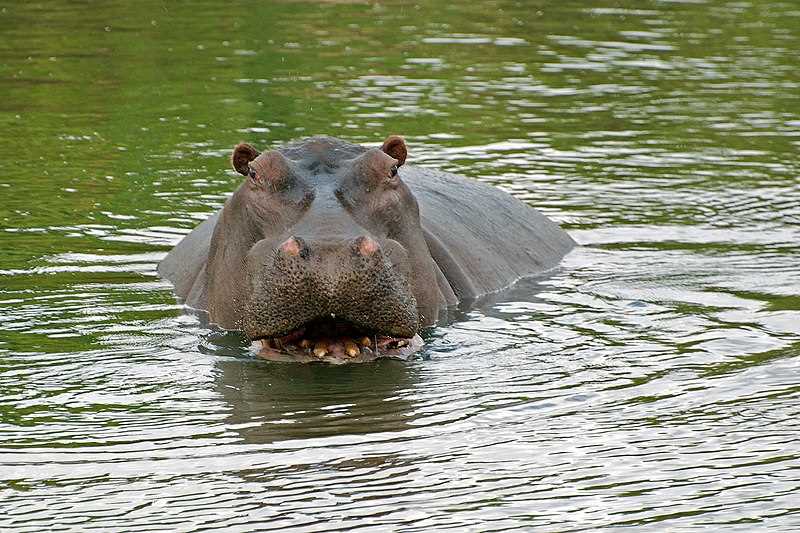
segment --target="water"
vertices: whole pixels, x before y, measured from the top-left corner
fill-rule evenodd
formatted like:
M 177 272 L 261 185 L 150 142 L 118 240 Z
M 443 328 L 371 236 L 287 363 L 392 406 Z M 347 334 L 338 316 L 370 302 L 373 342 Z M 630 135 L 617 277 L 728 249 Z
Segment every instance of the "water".
M 800 529 L 800 167 L 799 6 L 793 2 L 620 2 L 483 2 L 457 7 L 449 3 L 209 3 L 111 2 L 100 7 L 71 2 L 11 3 L 0 13 L 0 531 L 198 531 L 203 530 L 536 531 L 795 531 Z M 392 132 L 406 135 L 412 162 L 457 172 L 498 186 L 548 213 L 582 244 L 553 275 L 523 283 L 458 315 L 453 323 L 428 332 L 424 357 L 408 364 L 393 362 L 343 367 L 276 364 L 251 358 L 239 337 L 212 332 L 176 304 L 169 285 L 154 274 L 157 262 L 180 237 L 221 205 L 240 178 L 228 169 L 228 151 L 242 139 L 262 148 L 309 134 L 330 134 L 357 142 L 377 143 Z

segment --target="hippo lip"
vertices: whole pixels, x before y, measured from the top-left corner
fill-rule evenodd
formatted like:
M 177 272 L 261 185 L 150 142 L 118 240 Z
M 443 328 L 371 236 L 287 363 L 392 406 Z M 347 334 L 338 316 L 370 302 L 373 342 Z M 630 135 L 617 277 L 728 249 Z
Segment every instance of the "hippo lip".
M 292 356 L 310 360 L 344 361 L 349 360 L 369 360 L 379 357 L 388 357 L 407 358 L 422 346 L 422 339 L 415 333 L 407 337 L 394 335 L 358 326 L 344 319 L 329 316 L 310 321 L 287 333 L 275 336 L 261 335 L 251 339 L 262 357 L 270 359 L 277 359 L 281 356 Z

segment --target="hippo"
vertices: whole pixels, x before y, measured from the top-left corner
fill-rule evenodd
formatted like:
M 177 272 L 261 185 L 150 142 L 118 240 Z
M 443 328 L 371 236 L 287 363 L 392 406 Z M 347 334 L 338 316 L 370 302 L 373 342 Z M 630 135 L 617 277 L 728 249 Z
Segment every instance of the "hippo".
M 261 152 L 246 142 L 234 146 L 230 164 L 245 179 L 220 209 L 183 238 L 158 265 L 159 274 L 174 284 L 176 294 L 188 307 L 207 312 L 208 321 L 226 330 L 238 330 L 248 337 L 258 355 L 268 359 L 335 362 L 368 361 L 381 357 L 408 358 L 423 345 L 420 330 L 436 324 L 448 310 L 505 288 L 524 278 L 553 269 L 576 244 L 567 233 L 537 210 L 495 187 L 447 172 L 407 164 L 408 152 L 404 138 L 391 134 L 380 147 L 367 147 L 331 137 L 314 136 Z

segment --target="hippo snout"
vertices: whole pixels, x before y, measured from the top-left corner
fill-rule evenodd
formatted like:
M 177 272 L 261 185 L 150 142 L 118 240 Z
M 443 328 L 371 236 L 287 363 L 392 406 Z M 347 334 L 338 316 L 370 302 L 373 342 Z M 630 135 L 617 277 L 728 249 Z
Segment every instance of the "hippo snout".
M 308 328 L 330 329 L 332 321 L 336 323 L 336 329 L 349 335 L 384 336 L 405 338 L 414 337 L 419 327 L 417 304 L 403 270 L 392 263 L 392 254 L 387 254 L 378 240 L 368 235 L 362 235 L 333 242 L 292 235 L 269 252 L 261 246 L 254 247 L 249 258 L 249 274 L 252 287 L 244 316 L 244 331 L 250 339 L 276 338 L 283 337 Z

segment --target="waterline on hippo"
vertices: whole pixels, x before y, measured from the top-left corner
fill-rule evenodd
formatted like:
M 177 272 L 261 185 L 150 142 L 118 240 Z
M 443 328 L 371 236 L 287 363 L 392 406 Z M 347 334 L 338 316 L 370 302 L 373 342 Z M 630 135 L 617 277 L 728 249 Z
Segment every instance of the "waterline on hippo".
M 419 330 L 434 324 L 445 309 L 502 289 L 522 278 L 553 269 L 575 244 L 567 234 L 538 211 L 497 188 L 448 173 L 407 164 L 407 147 L 402 137 L 389 136 L 380 148 L 368 148 L 330 137 L 313 137 L 261 152 L 245 142 L 235 147 L 231 158 L 234 169 L 246 178 L 220 211 L 195 228 L 159 263 L 159 274 L 174 283 L 176 293 L 190 307 L 208 312 L 209 321 L 225 329 L 243 331 L 259 355 L 268 359 L 297 361 L 360 362 L 385 357 L 408 359 L 423 345 Z

